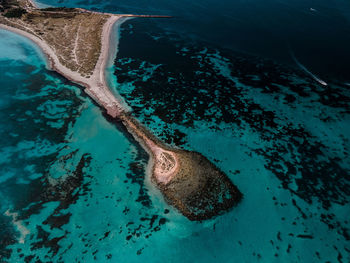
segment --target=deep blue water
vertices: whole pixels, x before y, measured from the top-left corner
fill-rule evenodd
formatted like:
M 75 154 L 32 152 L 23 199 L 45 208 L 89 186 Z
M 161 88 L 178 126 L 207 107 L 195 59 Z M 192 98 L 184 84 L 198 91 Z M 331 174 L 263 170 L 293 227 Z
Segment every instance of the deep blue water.
M 0 31 L 0 100 L 1 114 L 0 195 L 4 201 L 0 203 L 0 261 L 9 262 L 325 262 L 350 262 L 349 229 L 350 163 L 349 158 L 350 110 L 349 71 L 349 32 L 350 4 L 346 1 L 247 1 L 231 2 L 203 1 L 199 2 L 169 1 L 44 1 L 47 5 L 76 6 L 119 13 L 155 13 L 175 15 L 172 20 L 132 19 L 122 25 L 118 56 L 109 71 L 112 87 L 123 96 L 137 117 L 165 142 L 202 153 L 223 170 L 244 194 L 244 199 L 238 207 L 217 218 L 201 223 L 190 222 L 165 203 L 157 190 L 144 177 L 148 155 L 126 134 L 124 129 L 104 116 L 100 109 L 74 85 L 45 68 L 45 62 L 39 51 L 28 41 L 11 33 Z M 292 53 L 309 70 L 327 82 L 328 86 L 321 85 L 297 66 L 291 57 Z
M 290 48 L 295 53 L 296 57 L 312 71 L 325 78 L 335 78 L 339 81 L 350 82 L 349 71 L 350 52 L 347 50 L 350 45 L 350 2 L 346 0 L 269 0 L 262 1 L 256 0 L 232 1 L 199 0 L 192 1 L 156 0 L 150 1 L 138 0 L 128 1 L 122 0 L 118 1 L 112 0 L 101 1 L 95 0 L 43 0 L 44 4 L 66 6 L 81 6 L 87 8 L 119 13 L 156 14 L 166 14 L 175 16 L 174 20 L 155 22 L 168 32 L 174 32 L 188 40 L 190 38 L 209 42 L 213 45 L 224 47 L 274 59 L 284 63 L 294 64 L 290 54 Z

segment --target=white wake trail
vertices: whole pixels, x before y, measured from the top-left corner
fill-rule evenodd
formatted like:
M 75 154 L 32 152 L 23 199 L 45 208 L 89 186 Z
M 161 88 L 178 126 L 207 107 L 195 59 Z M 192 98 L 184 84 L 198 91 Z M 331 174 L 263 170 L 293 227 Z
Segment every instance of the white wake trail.
M 329 85 L 324 81 L 318 77 L 310 71 L 302 64 L 298 61 L 294 54 L 294 52 L 290 49 L 289 49 L 291 56 L 295 63 L 305 72 L 309 75 L 316 81 L 322 85 L 325 86 Z

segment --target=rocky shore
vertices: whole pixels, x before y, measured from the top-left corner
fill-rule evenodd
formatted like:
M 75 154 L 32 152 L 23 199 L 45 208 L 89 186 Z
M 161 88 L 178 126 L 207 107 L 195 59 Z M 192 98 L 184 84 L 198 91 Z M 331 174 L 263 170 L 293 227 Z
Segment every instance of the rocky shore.
M 198 152 L 188 151 L 180 149 L 171 148 L 164 144 L 156 137 L 152 134 L 130 114 L 123 114 L 120 118 L 127 129 L 133 128 L 129 131 L 150 155 L 151 168 L 149 176 L 151 177 L 152 182 L 158 186 L 167 202 L 176 208 L 189 219 L 193 221 L 199 221 L 209 219 L 215 216 L 219 215 L 237 205 L 243 197 L 242 193 L 238 189 L 224 173 L 204 156 Z M 162 156 L 164 160 L 161 162 Z
M 223 172 L 214 165 L 205 157 L 199 153 L 181 150 L 177 150 L 176 154 L 179 160 L 179 170 L 169 183 L 165 184 L 157 181 L 153 174 L 152 180 L 158 185 L 168 203 L 175 207 L 190 220 L 204 220 L 209 219 L 226 211 L 238 204 L 243 197 L 241 193 L 238 189 Z

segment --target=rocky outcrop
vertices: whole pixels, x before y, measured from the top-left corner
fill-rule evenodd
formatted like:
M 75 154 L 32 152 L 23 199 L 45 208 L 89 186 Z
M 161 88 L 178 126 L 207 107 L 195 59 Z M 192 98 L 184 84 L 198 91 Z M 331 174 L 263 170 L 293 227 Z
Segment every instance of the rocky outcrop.
M 152 180 L 158 185 L 168 203 L 174 206 L 184 215 L 191 220 L 202 220 L 209 219 L 226 211 L 237 205 L 242 198 L 242 194 L 226 175 L 205 157 L 200 153 L 181 150 L 175 150 L 179 163 L 179 169 L 174 177 L 166 184 L 158 181 L 153 175 Z

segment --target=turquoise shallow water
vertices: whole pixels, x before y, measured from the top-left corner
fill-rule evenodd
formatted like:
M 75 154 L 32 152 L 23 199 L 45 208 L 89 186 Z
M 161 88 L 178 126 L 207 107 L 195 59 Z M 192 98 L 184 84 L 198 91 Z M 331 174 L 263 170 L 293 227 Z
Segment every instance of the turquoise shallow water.
M 92 262 L 96 258 L 103 261 L 111 257 L 118 258 L 125 254 L 130 259 L 143 249 L 152 238 L 153 233 L 159 231 L 167 220 L 163 216 L 166 205 L 157 198 L 152 202 L 143 183 L 144 179 L 144 167 L 147 160 L 146 154 L 125 136 L 119 126 L 109 123 L 102 115 L 100 109 L 87 98 L 81 95 L 80 90 L 55 74 L 46 70 L 42 57 L 30 42 L 9 32 L 1 31 L 1 44 L 7 55 L 1 57 L 1 86 L 6 88 L 2 90 L 2 127 L 2 147 L 1 184 L 0 193 L 5 202 L 1 202 L 1 262 L 47 261 L 68 262 L 79 259 L 85 262 Z M 134 235 L 143 235 L 143 241 L 136 244 Z M 169 216 L 175 214 L 175 218 L 181 217 L 174 212 L 166 211 Z
M 200 235 L 199 241 L 190 241 L 199 245 L 197 257 L 199 261 L 210 262 L 215 258 L 221 262 L 317 262 L 321 261 L 340 262 L 349 260 L 348 234 L 349 194 L 349 142 L 347 138 L 349 131 L 349 91 L 346 87 L 331 83 L 329 87 L 324 87 L 305 76 L 303 72 L 260 58 L 208 47 L 200 43 L 186 42 L 172 34 L 171 40 L 151 26 L 135 20 L 123 25 L 122 38 L 115 64 L 119 90 L 134 110 L 135 114 L 159 136 L 169 143 L 200 152 L 207 156 L 229 175 L 246 196 L 241 204 L 231 212 L 217 219 L 211 233 Z M 208 255 L 203 240 L 212 247 L 212 258 Z
M 161 138 L 170 144 L 201 152 L 217 165 L 228 175 L 244 194 L 244 199 L 238 207 L 215 219 L 200 223 L 190 222 L 164 203 L 159 193 L 144 175 L 148 156 L 118 124 L 112 123 L 76 86 L 45 68 L 44 58 L 33 44 L 23 38 L 0 30 L 0 100 L 1 114 L 0 195 L 4 201 L 0 203 L 0 261 L 7 262 L 325 262 L 349 262 L 349 140 L 349 90 L 334 80 L 328 88 L 320 86 L 302 72 L 261 58 L 214 47 L 206 42 L 187 40 L 175 33 L 169 33 L 151 21 L 131 20 L 123 25 L 118 57 L 109 69 L 109 81 L 133 109 L 136 116 Z

